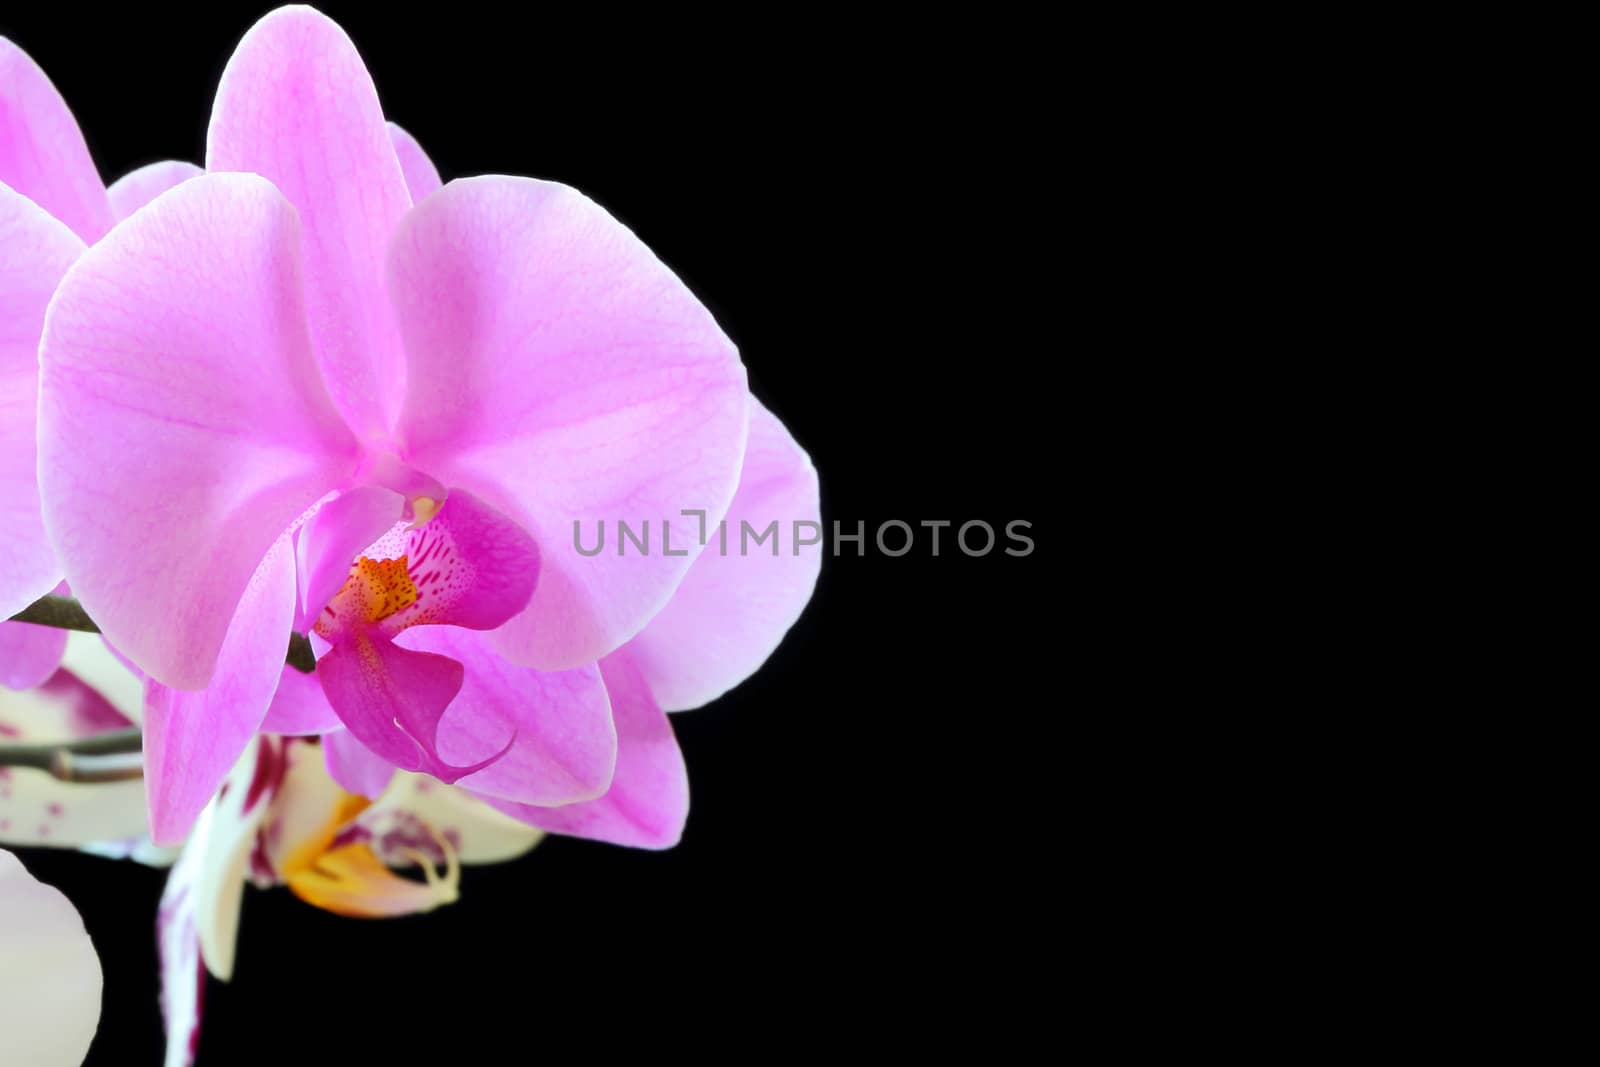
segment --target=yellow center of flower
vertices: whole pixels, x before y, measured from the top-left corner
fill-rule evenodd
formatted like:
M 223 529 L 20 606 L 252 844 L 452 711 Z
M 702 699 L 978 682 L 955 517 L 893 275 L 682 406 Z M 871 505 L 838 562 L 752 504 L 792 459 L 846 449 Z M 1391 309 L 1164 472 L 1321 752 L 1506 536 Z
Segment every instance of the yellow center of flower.
M 407 556 L 396 559 L 374 560 L 363 556 L 357 560 L 344 584 L 334 599 L 339 602 L 352 602 L 361 605 L 366 622 L 375 623 L 409 606 L 418 599 L 418 592 L 409 575 Z
M 331 847 L 341 830 L 371 803 L 364 798 L 342 792 L 329 821 L 283 861 L 281 872 L 290 890 L 310 904 L 336 914 L 364 918 L 392 917 L 429 911 L 459 899 L 460 866 L 457 854 L 446 838 L 431 827 L 426 827 L 445 857 L 446 869 L 442 875 L 428 857 L 412 849 L 404 853 L 423 870 L 424 883 L 401 877 L 389 868 L 364 841 Z

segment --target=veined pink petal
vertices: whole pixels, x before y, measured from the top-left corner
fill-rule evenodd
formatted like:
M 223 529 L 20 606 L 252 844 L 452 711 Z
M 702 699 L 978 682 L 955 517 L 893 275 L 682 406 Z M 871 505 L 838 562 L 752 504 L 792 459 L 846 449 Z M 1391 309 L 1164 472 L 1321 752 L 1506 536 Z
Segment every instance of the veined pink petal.
M 382 632 L 393 634 L 414 625 L 446 625 L 487 631 L 499 626 L 525 608 L 536 586 L 539 573 L 539 552 L 531 537 L 519 525 L 466 491 L 453 489 L 435 516 L 407 531 L 404 550 L 409 578 L 416 591 L 416 600 L 378 623 Z
M 333 21 L 309 7 L 291 5 L 264 16 L 242 39 L 222 74 L 207 134 L 207 171 L 249 171 L 269 178 L 298 210 L 305 237 L 306 310 L 333 400 L 363 439 L 381 434 L 390 427 L 404 394 L 406 367 L 384 283 L 384 257 L 394 228 L 410 206 L 410 195 L 370 77 L 350 38 Z
M 496 635 L 503 652 L 519 662 L 554 671 L 591 663 L 636 633 L 663 606 L 699 549 L 694 542 L 662 552 L 659 524 L 686 508 L 704 508 L 713 521 L 725 511 L 737 481 L 746 423 L 745 374 L 734 347 L 696 298 L 634 235 L 591 201 L 568 187 L 529 179 L 489 176 L 453 182 L 412 209 L 397 234 L 390 257 L 391 286 L 410 362 L 411 385 L 397 435 L 411 462 L 452 486 L 466 486 L 520 523 L 541 546 L 541 578 L 528 609 Z M 629 522 L 636 533 L 647 519 L 658 534 L 650 551 L 580 556 L 574 548 L 574 522 L 592 530 L 599 519 Z
M 142 785 L 139 781 L 100 783 L 91 788 L 78 783 L 61 782 L 38 768 L 0 768 L 0 844 L 73 849 L 94 842 L 124 840 L 147 835 Z M 35 688 L 16 693 L 0 692 L 0 742 L 44 744 L 83 738 L 132 725 L 101 694 L 65 668 Z
M 410 133 L 391 121 L 387 126 L 404 174 L 408 190 L 413 202 L 419 201 L 442 186 L 438 171 L 417 140 Z
M 0 946 L 4 946 L 4 965 L 0 967 L 0 1033 L 6 1062 L 33 1067 L 77 1067 L 83 1062 L 96 1031 L 101 1009 L 102 975 L 98 957 L 78 913 L 63 894 L 33 879 L 12 854 L 0 849 Z
M 384 767 L 372 768 L 368 755 L 408 770 L 422 770 L 449 782 L 484 766 L 505 750 L 510 738 L 502 738 L 459 765 L 438 752 L 439 719 L 461 685 L 462 665 L 453 659 L 393 647 L 392 636 L 410 627 L 449 624 L 451 628 L 491 629 L 525 606 L 537 580 L 538 558 L 534 543 L 521 528 L 465 491 L 451 491 L 442 505 L 414 500 L 418 523 L 397 526 L 359 557 L 346 582 L 319 612 L 314 631 L 333 645 L 319 660 L 317 674 L 328 699 L 352 736 L 329 744 L 329 771 L 354 791 L 374 796 L 388 779 Z M 348 758 L 341 758 L 340 743 L 349 742 Z
M 509 736 L 488 751 L 474 754 L 465 766 L 445 762 L 438 750 L 438 722 L 462 685 L 463 665 L 447 657 L 402 649 L 387 638 L 357 630 L 319 659 L 316 673 L 329 700 L 350 732 L 376 755 L 402 769 L 424 772 L 450 783 L 501 758 L 510 741 Z
M 49 307 L 40 354 L 40 463 L 45 519 L 75 593 L 115 647 L 159 681 L 174 688 L 199 689 L 209 682 L 228 622 L 249 579 L 276 539 L 315 502 L 348 479 L 358 463 L 357 445 L 328 400 L 307 335 L 302 301 L 298 226 L 293 208 L 267 181 L 251 174 L 194 177 L 121 224 L 74 264 Z
M 7 618 L 52 589 L 62 577 L 40 516 L 36 442 L 39 371 L 38 348 L 47 306 L 61 278 L 84 249 L 82 241 L 33 202 L 0 183 L 0 526 L 6 533 L 0 540 L 0 619 Z M 6 43 L 0 38 L 0 71 L 4 70 Z M 0 142 L 3 138 L 5 104 L 0 103 Z
M 752 398 L 748 439 L 739 486 L 725 518 L 728 534 L 726 554 L 720 536 L 708 533 L 709 542 L 667 604 L 626 647 L 658 702 L 668 712 L 697 707 L 713 700 L 756 671 L 783 639 L 810 599 L 820 569 L 822 533 L 817 475 L 808 457 L 774 415 Z M 749 523 L 755 538 L 776 522 L 776 536 L 759 545 L 744 538 L 741 523 Z M 692 517 L 686 525 L 696 537 L 699 532 Z M 802 539 L 815 543 L 797 548 Z
M 93 243 L 109 229 L 113 222 L 111 206 L 82 134 L 65 101 L 37 64 L 10 40 L 0 36 L 0 182 L 26 196 L 77 234 L 84 242 Z
M 295 567 L 287 535 L 274 544 L 247 587 L 232 620 L 217 661 L 217 672 L 210 686 L 200 691 L 175 690 L 154 681 L 147 682 L 144 743 L 146 784 L 153 838 L 157 844 L 179 844 L 262 723 L 283 672 L 282 661 L 295 610 Z
M 449 625 L 484 631 L 499 626 L 526 606 L 538 577 L 538 552 L 530 536 L 515 523 L 463 490 L 456 490 L 430 518 L 422 514 L 414 524 L 400 524 L 369 546 L 348 569 L 348 578 L 316 617 L 315 632 L 337 646 L 358 631 L 389 637 L 412 626 Z
M 495 808 L 549 832 L 650 849 L 668 849 L 679 841 L 687 816 L 689 800 L 687 774 L 683 758 L 666 715 L 656 705 L 642 676 L 624 651 L 605 658 L 599 666 L 609 693 L 617 730 L 617 754 L 615 775 L 609 791 L 596 800 L 554 808 L 511 803 L 492 797 L 482 797 Z
M 55 628 L 24 623 L 6 621 L 0 623 L 0 686 L 14 690 L 27 690 L 41 684 L 56 672 L 66 646 L 67 631 Z
M 327 772 L 343 789 L 355 795 L 376 798 L 382 795 L 395 775 L 396 769 L 392 763 L 375 754 L 346 729 L 338 729 L 325 735 L 323 739 L 323 753 Z
M 460 781 L 461 786 L 475 792 L 538 805 L 566 804 L 601 796 L 610 785 L 618 745 L 606 690 L 595 665 L 559 672 L 543 672 L 510 664 L 494 651 L 488 636 L 452 627 L 424 627 L 406 631 L 396 639 L 404 646 L 443 655 L 465 665 L 464 683 L 439 727 L 440 756 L 457 764 L 504 745 L 514 732 L 512 747 L 504 757 Z
M 296 629 L 303 631 L 315 623 L 324 606 L 346 580 L 353 560 L 366 548 L 400 522 L 405 500 L 400 494 L 380 487 L 363 486 L 342 493 L 322 506 L 299 530 L 296 541 L 301 589 L 300 611 L 297 616 Z
M 202 168 L 186 161 L 166 160 L 149 164 L 128 173 L 111 185 L 107 190 L 115 217 L 119 221 L 126 218 L 164 192 L 191 178 L 205 173 Z
M 265 719 L 261 722 L 260 732 L 288 736 L 311 736 L 342 729 L 342 724 L 326 698 L 314 673 L 309 674 L 290 667 L 285 667 Z

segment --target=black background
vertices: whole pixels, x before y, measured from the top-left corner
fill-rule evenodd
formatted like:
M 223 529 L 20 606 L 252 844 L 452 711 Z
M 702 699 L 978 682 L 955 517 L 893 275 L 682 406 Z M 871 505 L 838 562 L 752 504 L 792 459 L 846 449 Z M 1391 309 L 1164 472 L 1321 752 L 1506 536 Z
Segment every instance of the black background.
M 572 1039 L 603 1055 L 636 1042 L 690 1054 L 728 1046 L 762 1058 L 811 1046 L 845 1054 L 903 1047 L 908 1038 L 1001 1040 L 1017 957 L 1043 966 L 1054 924 L 1034 904 L 1055 894 L 1074 843 L 1057 812 L 1073 773 L 1047 727 L 1066 713 L 1067 607 L 1054 576 L 1069 477 L 1065 443 L 1072 421 L 1065 267 L 1066 122 L 1054 111 L 1050 67 L 1021 45 L 1028 31 L 920 23 L 756 26 L 733 16 L 700 25 L 607 13 L 593 26 L 506 19 L 504 10 L 456 3 L 414 17 L 389 6 L 324 5 L 362 49 L 388 114 L 420 139 L 446 179 L 479 173 L 528 174 L 576 185 L 617 215 L 686 280 L 740 346 L 754 390 L 809 451 L 821 475 L 824 520 L 868 527 L 866 555 L 828 558 L 808 612 L 762 672 L 710 707 L 673 718 L 690 767 L 694 804 L 682 845 L 662 854 L 552 838 L 516 864 L 467 869 L 461 903 L 428 916 L 381 923 L 335 918 L 280 892 L 247 891 L 234 982 L 209 986 L 199 1064 L 537 1061 Z M 166 17 L 10 6 L 0 28 L 41 64 L 73 108 L 106 181 L 157 158 L 201 160 L 210 99 L 231 47 L 266 6 Z M 153 928 L 164 873 L 72 854 L 27 851 L 29 869 L 66 892 L 82 911 L 105 966 L 105 1008 L 91 1064 L 157 1064 L 162 1044 Z M 1032 521 L 1033 556 L 967 558 L 945 538 L 936 559 L 924 529 L 910 555 L 889 559 L 869 539 L 887 519 Z

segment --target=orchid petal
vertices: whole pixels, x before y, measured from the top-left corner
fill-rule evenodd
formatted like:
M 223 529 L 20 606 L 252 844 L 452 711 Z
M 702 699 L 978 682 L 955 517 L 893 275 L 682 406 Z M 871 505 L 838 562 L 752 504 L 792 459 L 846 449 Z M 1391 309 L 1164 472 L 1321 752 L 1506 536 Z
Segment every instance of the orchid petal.
M 0 525 L 7 533 L 0 541 L 0 619 L 8 618 L 56 586 L 62 577 L 40 516 L 36 433 L 39 380 L 39 343 L 48 304 L 64 274 L 83 251 L 83 243 L 59 222 L 27 198 L 0 184 Z M 0 97 L 0 143 L 4 138 L 6 105 Z M 0 38 L 0 88 L 7 44 Z
M 42 744 L 79 739 L 128 728 L 132 722 L 96 688 L 70 670 L 60 669 L 39 686 L 24 692 L 0 694 L 0 738 Z
M 288 736 L 312 736 L 342 729 L 342 724 L 326 697 L 314 673 L 305 673 L 287 666 L 282 672 L 278 686 L 260 730 L 264 733 Z
M 100 635 L 73 631 L 68 633 L 65 652 L 60 665 L 93 689 L 125 720 L 136 725 L 143 724 L 144 687 L 145 677 L 114 651 Z
M 250 171 L 271 180 L 297 209 L 305 234 L 306 309 L 334 402 L 362 437 L 380 434 L 391 426 L 405 389 L 406 366 L 384 285 L 384 258 L 392 232 L 412 202 L 370 76 L 350 39 L 336 23 L 309 7 L 282 7 L 259 20 L 238 44 L 221 77 L 207 135 L 207 171 Z
M 146 165 L 128 173 L 111 185 L 107 191 L 115 217 L 119 221 L 126 218 L 161 194 L 189 179 L 205 173 L 203 169 L 187 161 L 165 160 Z
M 232 976 L 246 870 L 256 837 L 269 811 L 285 762 L 283 743 L 270 738 L 253 739 L 229 772 L 217 797 L 206 805 L 168 878 L 158 912 L 157 928 L 161 962 L 161 1005 L 167 1038 L 165 1067 L 190 1067 L 198 1047 L 206 968 L 225 982 Z
M 270 871 L 257 874 L 269 874 L 274 881 L 281 881 L 290 862 L 298 854 L 308 854 L 321 848 L 331 812 L 339 808 L 344 799 L 340 786 L 328 773 L 324 765 L 325 738 L 321 745 L 307 741 L 292 739 L 286 742 L 284 752 L 285 766 L 281 783 L 274 796 L 261 834 L 262 854 Z
M 448 783 L 489 765 L 504 754 L 510 739 L 503 740 L 499 750 L 473 754 L 478 761 L 456 766 L 442 758 L 438 748 L 439 720 L 462 686 L 463 664 L 447 657 L 401 648 L 385 637 L 356 631 L 319 659 L 316 672 L 328 698 L 347 728 L 373 753 L 401 769 L 427 772 Z
M 550 832 L 648 849 L 667 849 L 679 842 L 687 816 L 689 801 L 687 770 L 668 718 L 656 704 L 643 677 L 625 651 L 606 658 L 599 664 L 610 698 L 617 731 L 616 770 L 610 789 L 596 800 L 552 808 L 513 803 L 487 796 L 483 797 L 492 807 Z
M 234 615 L 217 661 L 217 673 L 210 687 L 199 691 L 175 690 L 152 680 L 147 683 L 145 726 L 146 781 L 153 839 L 161 845 L 180 841 L 263 722 L 283 672 L 282 660 L 295 609 L 295 568 L 287 536 L 275 544 L 251 580 Z
M 0 849 L 0 941 L 4 954 L 4 965 L 0 967 L 0 1032 L 7 1062 L 32 1067 L 78 1067 L 84 1060 L 99 1024 L 103 980 L 99 960 L 80 916 L 63 894 L 33 879 L 13 854 Z
M 223 981 L 232 979 L 242 894 L 251 855 L 260 829 L 270 812 L 286 767 L 283 740 L 261 736 L 248 745 L 228 774 L 214 801 L 206 809 L 204 825 L 197 826 L 194 837 L 203 843 L 204 857 L 194 884 L 198 900 L 197 925 L 203 959 L 211 973 Z
M 459 786 L 446 786 L 427 776 L 402 772 L 396 774 L 388 790 L 358 818 L 357 824 L 368 833 L 375 852 L 391 866 L 403 866 L 406 850 L 419 851 L 441 862 L 433 836 L 442 836 L 456 851 L 461 862 L 468 865 L 506 862 L 525 854 L 541 841 L 546 833 L 493 809 Z
M 589 664 L 636 633 L 663 606 L 699 549 L 691 542 L 685 551 L 580 556 L 571 546 L 575 522 L 677 519 L 683 508 L 703 508 L 714 520 L 725 511 L 736 484 L 746 425 L 746 378 L 736 350 L 692 293 L 629 231 L 594 203 L 568 187 L 529 179 L 490 176 L 452 182 L 411 210 L 396 235 L 389 262 L 391 289 L 408 351 L 411 387 L 397 432 L 412 463 L 452 486 L 466 486 L 526 528 L 542 549 L 541 581 L 527 610 L 498 632 L 497 643 L 515 661 L 551 671 Z
M 438 171 L 418 141 L 408 132 L 393 122 L 389 122 L 388 127 L 392 142 L 403 171 L 409 193 L 413 202 L 420 201 L 443 186 Z
M 352 474 L 357 445 L 327 399 L 305 329 L 295 210 L 268 182 L 251 174 L 204 175 L 185 182 L 131 217 L 83 256 L 63 280 L 48 314 L 40 354 L 40 468 L 46 522 L 74 592 L 116 648 L 166 686 L 196 690 L 209 682 L 239 597 L 271 545 L 308 508 Z
M 348 730 L 340 729 L 324 735 L 323 750 L 326 771 L 348 793 L 369 798 L 377 798 L 385 792 L 396 772 L 393 764 L 372 752 Z
M 316 616 L 315 632 L 336 645 L 359 629 L 390 636 L 413 626 L 446 624 L 480 630 L 496 628 L 525 607 L 537 581 L 539 561 L 536 545 L 520 526 L 464 490 L 456 490 L 428 519 L 410 524 L 399 524 L 367 547 L 347 569 L 344 583 Z
M 392 781 L 375 802 L 359 813 L 353 824 L 338 831 L 339 840 L 352 835 L 371 844 L 376 855 L 391 866 L 405 866 L 414 862 L 407 850 L 424 854 L 440 864 L 447 862 L 438 845 L 439 837 L 448 842 L 464 865 L 504 862 L 526 853 L 543 838 L 544 832 L 492 809 L 458 787 L 447 786 L 427 775 L 398 772 L 383 764 Z M 262 833 L 264 855 L 279 879 L 293 856 L 316 851 L 314 844 L 325 835 L 330 813 L 341 805 L 341 785 L 329 772 L 316 744 L 293 742 L 287 748 L 287 770 Z M 353 741 L 346 730 L 322 739 L 324 751 L 336 737 Z
M 775 649 L 808 603 L 820 570 L 822 533 L 817 475 L 807 456 L 775 416 L 751 399 L 749 433 L 739 487 L 725 517 L 730 547 L 724 554 L 719 540 L 700 554 L 668 604 L 626 647 L 661 706 L 670 712 L 705 705 L 755 672 Z M 747 550 L 740 523 L 747 523 L 760 534 L 773 521 L 779 526 L 770 551 L 758 545 Z M 808 523 L 811 545 L 799 546 L 800 523 Z
M 104 235 L 114 222 L 110 203 L 81 131 L 65 101 L 38 65 L 10 40 L 0 36 L 0 181 L 28 198 L 72 230 L 83 241 L 90 244 Z
M 157 938 L 160 961 L 160 1003 L 166 1037 L 165 1067 L 191 1067 L 197 1054 L 205 985 L 205 967 L 202 961 L 197 923 L 198 902 L 194 887 L 205 858 L 204 835 L 197 835 L 187 843 L 169 874 L 157 912 Z M 204 812 L 196 829 L 204 829 L 208 816 Z
M 535 588 L 539 572 L 539 556 L 535 543 L 519 525 L 464 490 L 453 490 L 434 517 L 409 529 L 405 543 L 408 576 L 417 593 L 415 601 L 380 622 L 381 631 L 392 634 L 412 626 L 445 624 L 476 630 L 492 630 L 525 609 Z
M 315 623 L 324 606 L 345 581 L 353 559 L 400 521 L 405 502 L 401 494 L 379 487 L 365 486 L 346 491 L 325 504 L 302 526 L 297 539 L 297 552 L 302 596 L 295 629 L 303 630 Z
M 82 784 L 61 782 L 41 770 L 29 768 L 0 768 L 0 843 L 21 847 L 77 849 L 103 842 L 124 842 L 140 839 L 149 833 L 143 799 L 144 787 L 138 780 L 98 783 L 91 789 Z
M 512 745 L 503 757 L 459 782 L 473 792 L 536 805 L 560 805 L 601 796 L 611 783 L 617 744 L 606 688 L 595 665 L 559 672 L 543 672 L 511 664 L 494 651 L 490 637 L 449 626 L 410 629 L 396 639 L 407 648 L 439 654 L 464 665 L 465 681 L 439 726 L 438 741 L 441 756 L 457 763 L 505 744 L 510 736 Z
M 0 686 L 15 690 L 27 690 L 41 684 L 57 671 L 67 642 L 67 631 L 50 627 L 19 622 L 0 622 Z

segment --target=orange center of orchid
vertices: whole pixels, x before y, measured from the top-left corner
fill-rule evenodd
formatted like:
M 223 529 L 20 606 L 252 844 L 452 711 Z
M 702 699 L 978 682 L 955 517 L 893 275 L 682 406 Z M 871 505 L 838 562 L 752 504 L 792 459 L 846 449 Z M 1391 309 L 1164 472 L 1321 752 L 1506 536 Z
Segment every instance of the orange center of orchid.
M 335 599 L 349 595 L 363 606 L 366 622 L 376 622 L 401 610 L 418 600 L 418 592 L 408 573 L 408 561 L 406 555 L 396 559 L 374 560 L 363 556 L 356 561 L 349 576 Z
M 315 632 L 331 641 L 348 624 L 345 620 L 362 620 L 369 624 L 376 623 L 414 604 L 419 598 L 419 591 L 408 573 L 408 557 L 403 555 L 396 559 L 375 560 L 364 556 L 357 559 L 340 589 L 330 600 L 314 627 Z

